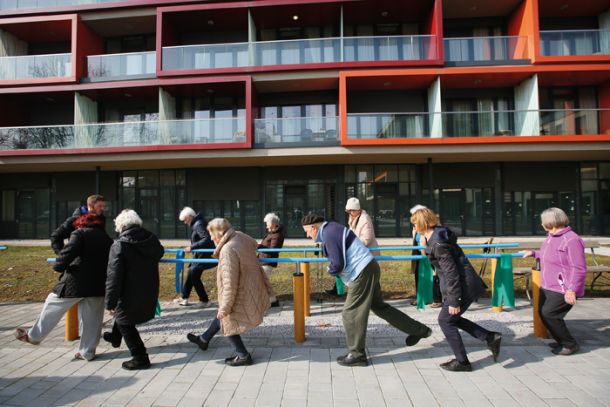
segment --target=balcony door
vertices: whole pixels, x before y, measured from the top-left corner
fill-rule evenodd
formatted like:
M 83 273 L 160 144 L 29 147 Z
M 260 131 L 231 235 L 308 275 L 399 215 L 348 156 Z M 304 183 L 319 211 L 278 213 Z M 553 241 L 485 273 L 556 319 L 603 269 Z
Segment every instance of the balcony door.
M 449 228 L 460 236 L 464 236 L 465 226 L 465 210 L 464 206 L 465 198 L 464 190 L 460 189 L 441 189 L 440 192 L 440 213 L 439 213 L 441 224 Z
M 301 220 L 307 209 L 307 187 L 303 185 L 295 186 L 286 185 L 284 188 L 284 217 L 287 237 L 295 237 L 302 238 L 304 233 L 301 224 Z

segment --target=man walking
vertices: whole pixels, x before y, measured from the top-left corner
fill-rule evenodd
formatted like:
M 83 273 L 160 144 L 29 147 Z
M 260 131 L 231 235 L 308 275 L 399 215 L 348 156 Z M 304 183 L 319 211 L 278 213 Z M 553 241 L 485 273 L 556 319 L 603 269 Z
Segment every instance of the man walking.
M 324 254 L 329 260 L 328 273 L 334 276 L 339 276 L 349 288 L 342 314 L 343 322 L 346 333 L 346 340 L 349 353 L 336 359 L 341 366 L 366 366 L 368 362 L 365 349 L 366 332 L 370 310 L 396 328 L 407 334 L 406 346 L 412 346 L 418 343 L 420 339 L 428 337 L 433 333 L 430 328 L 411 318 L 402 312 L 383 301 L 380 284 L 380 268 L 373 256 L 363 243 L 358 239 L 354 233 L 342 225 L 335 222 L 326 222 L 322 216 L 314 214 L 309 214 L 302 218 L 302 225 L 307 236 L 315 242 L 322 242 Z
M 214 249 L 215 246 L 207 229 L 207 222 L 201 214 L 197 214 L 191 207 L 184 207 L 179 216 L 179 220 L 192 229 L 191 240 L 191 245 L 184 248 L 185 252 L 190 253 L 194 250 L 199 249 Z M 199 298 L 198 306 L 203 308 L 209 306 L 209 299 L 201 278 L 204 270 L 214 268 L 216 264 L 210 263 L 191 263 L 183 285 L 181 298 L 178 305 L 186 306 L 190 305 L 188 299 L 192 289 L 194 287 Z M 213 256 L 211 251 L 206 253 L 194 253 L 192 258 L 201 259 L 209 259 Z
M 50 236 L 51 246 L 57 256 L 60 253 L 64 246 L 64 240 L 69 238 L 71 234 L 75 229 L 73 222 L 86 213 L 93 213 L 98 216 L 99 216 L 102 221 L 102 228 L 105 224 L 105 220 L 104 213 L 106 204 L 103 196 L 95 194 L 88 197 L 85 205 L 75 209 L 74 213 L 63 222 Z

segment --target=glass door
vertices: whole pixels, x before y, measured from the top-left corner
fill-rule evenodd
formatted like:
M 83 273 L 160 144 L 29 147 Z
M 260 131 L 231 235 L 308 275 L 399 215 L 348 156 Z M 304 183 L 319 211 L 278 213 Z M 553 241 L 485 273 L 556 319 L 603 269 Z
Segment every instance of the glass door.
M 532 217 L 532 224 L 533 226 L 532 233 L 537 235 L 546 234 L 544 230 L 541 225 L 540 215 L 545 209 L 558 206 L 556 193 L 552 192 L 534 192 L 533 206 Z
M 144 225 L 144 227 L 156 235 L 160 235 L 160 223 L 159 212 L 160 208 L 159 201 L 159 188 L 142 188 L 139 192 L 139 201 L 140 215 Z
M 301 220 L 306 212 L 307 204 L 307 191 L 305 186 L 284 186 L 284 214 L 283 219 L 285 219 L 286 235 L 291 238 L 304 238 L 304 233 L 301 224 Z
M 17 219 L 18 225 L 18 237 L 21 239 L 31 239 L 35 238 L 35 226 L 34 217 L 36 205 L 35 204 L 35 195 L 34 191 L 20 191 L 18 194 L 18 215 Z
M 377 184 L 374 186 L 375 190 L 375 203 L 376 207 L 375 212 L 375 223 L 377 230 L 376 235 L 380 237 L 394 237 L 398 235 L 398 225 L 399 217 L 396 216 L 397 212 L 398 194 L 398 188 L 397 184 Z
M 441 224 L 451 229 L 459 236 L 465 236 L 465 212 L 464 207 L 465 197 L 464 190 L 460 189 L 442 189 L 440 192 L 440 211 L 439 215 Z

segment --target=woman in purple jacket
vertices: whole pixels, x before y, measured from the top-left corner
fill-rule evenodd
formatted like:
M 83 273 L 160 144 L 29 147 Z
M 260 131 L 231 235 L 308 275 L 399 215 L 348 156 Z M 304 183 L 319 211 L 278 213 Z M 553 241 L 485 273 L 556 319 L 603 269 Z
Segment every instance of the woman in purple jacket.
M 539 307 L 539 314 L 545 326 L 554 340 L 550 345 L 554 354 L 567 356 L 579 351 L 579 346 L 568 330 L 564 320 L 565 316 L 576 303 L 576 298 L 584 296 L 584 287 L 586 272 L 586 265 L 583 240 L 568 226 L 569 220 L 564 211 L 558 208 L 552 207 L 542 212 L 541 217 L 542 226 L 548 233 L 547 239 L 542 244 L 540 250 L 532 251 L 524 251 L 524 257 L 534 257 L 540 260 L 541 270 L 541 285 Z

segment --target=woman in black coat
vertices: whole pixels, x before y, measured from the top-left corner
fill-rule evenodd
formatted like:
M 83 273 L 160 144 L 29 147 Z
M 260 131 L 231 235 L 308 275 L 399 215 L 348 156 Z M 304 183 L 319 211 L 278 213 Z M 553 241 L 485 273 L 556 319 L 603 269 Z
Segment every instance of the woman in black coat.
M 79 316 L 82 329 L 79 348 L 76 359 L 92 360 L 95 356 L 96 348 L 99 342 L 103 320 L 106 271 L 109 251 L 112 241 L 105 231 L 103 217 L 94 213 L 88 213 L 77 218 L 73 223 L 75 230 L 71 233 L 69 241 L 58 255 L 53 269 L 61 274 L 58 282 L 47 298 L 40 316 L 32 328 L 28 331 L 17 327 L 15 334 L 18 340 L 35 344 L 39 344 L 57 324 L 69 308 L 75 304 L 79 304 Z
M 113 331 L 104 333 L 104 339 L 109 342 L 115 347 L 119 346 L 123 337 L 132 355 L 131 360 L 125 362 L 121 365 L 127 370 L 146 369 L 150 367 L 150 362 L 144 344 L 141 339 L 135 325 L 146 322 L 154 317 L 159 291 L 159 261 L 164 253 L 163 247 L 156 236 L 142 227 L 142 221 L 135 211 L 127 209 L 121 212 L 115 220 L 116 230 L 120 235 L 111 247 L 108 264 L 106 286 L 106 309 L 115 317 Z
M 474 337 L 486 342 L 496 362 L 499 353 L 502 334 L 489 331 L 462 316 L 472 302 L 477 300 L 485 291 L 485 284 L 476 273 L 462 250 L 457 243 L 457 236 L 449 229 L 439 225 L 437 216 L 431 209 L 423 208 L 415 211 L 411 218 L 411 222 L 416 230 L 424 239 L 423 243 L 427 244 L 426 253 L 439 278 L 443 303 L 438 318 L 439 324 L 453 351 L 456 358 L 440 365 L 443 369 L 451 371 L 471 371 L 472 367 L 468 359 L 458 328 L 462 329 Z

